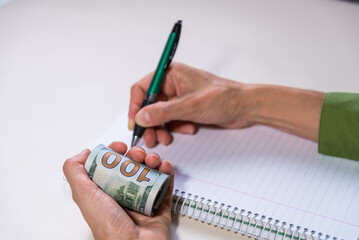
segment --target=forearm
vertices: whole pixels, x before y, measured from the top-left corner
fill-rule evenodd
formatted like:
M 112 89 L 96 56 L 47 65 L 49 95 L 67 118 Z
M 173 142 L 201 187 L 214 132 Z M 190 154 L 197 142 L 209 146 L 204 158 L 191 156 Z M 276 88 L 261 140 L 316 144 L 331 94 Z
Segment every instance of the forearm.
M 249 103 L 249 109 L 247 118 L 250 123 L 257 124 L 267 125 L 311 140 L 317 142 L 318 140 L 318 133 L 321 110 L 325 93 L 316 91 L 292 88 L 272 85 L 247 85 L 246 88 L 250 96 Z

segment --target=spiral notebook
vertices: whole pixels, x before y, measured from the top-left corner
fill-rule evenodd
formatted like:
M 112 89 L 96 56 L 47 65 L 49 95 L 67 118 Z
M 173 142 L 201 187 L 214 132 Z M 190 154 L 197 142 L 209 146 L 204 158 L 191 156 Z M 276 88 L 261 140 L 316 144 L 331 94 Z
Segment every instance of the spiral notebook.
M 157 152 L 163 159 L 171 161 L 175 169 L 175 187 L 172 210 L 174 214 L 178 214 L 222 228 L 259 239 L 359 239 L 359 162 L 355 161 L 322 155 L 317 153 L 317 144 L 307 140 L 263 126 L 255 126 L 250 128 L 232 130 L 201 127 L 196 135 L 188 135 L 174 134 L 173 143 L 168 146 L 159 145 L 149 151 Z M 108 144 L 115 140 L 123 141 L 129 144 L 133 133 L 127 130 L 127 117 L 124 113 L 95 144 L 101 143 Z

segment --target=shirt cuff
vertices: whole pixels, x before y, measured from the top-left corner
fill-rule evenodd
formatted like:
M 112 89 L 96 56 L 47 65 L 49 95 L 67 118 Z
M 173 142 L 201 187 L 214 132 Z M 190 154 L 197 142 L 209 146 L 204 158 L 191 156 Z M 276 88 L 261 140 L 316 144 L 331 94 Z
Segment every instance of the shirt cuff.
M 324 99 L 321 114 L 319 128 L 318 148 L 318 152 L 323 154 L 352 159 L 359 160 L 359 94 L 333 92 L 331 93 L 327 93 Z

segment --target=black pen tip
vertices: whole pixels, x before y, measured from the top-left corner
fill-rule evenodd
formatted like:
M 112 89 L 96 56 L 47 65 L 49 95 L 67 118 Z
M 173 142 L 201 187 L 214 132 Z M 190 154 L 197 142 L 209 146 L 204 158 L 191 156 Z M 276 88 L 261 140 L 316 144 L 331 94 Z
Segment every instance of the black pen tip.
M 182 24 L 182 20 L 178 20 L 176 24 Z

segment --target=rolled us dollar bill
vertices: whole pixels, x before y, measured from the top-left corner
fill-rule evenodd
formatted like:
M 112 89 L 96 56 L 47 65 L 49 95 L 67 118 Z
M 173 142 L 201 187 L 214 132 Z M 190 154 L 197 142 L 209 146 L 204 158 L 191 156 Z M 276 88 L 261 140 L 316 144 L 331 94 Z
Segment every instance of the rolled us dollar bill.
M 168 175 L 134 161 L 124 156 L 101 144 L 94 148 L 88 157 L 84 166 L 90 177 L 100 188 L 114 199 L 120 205 L 149 216 L 154 215 L 163 199 L 169 185 L 171 177 Z

